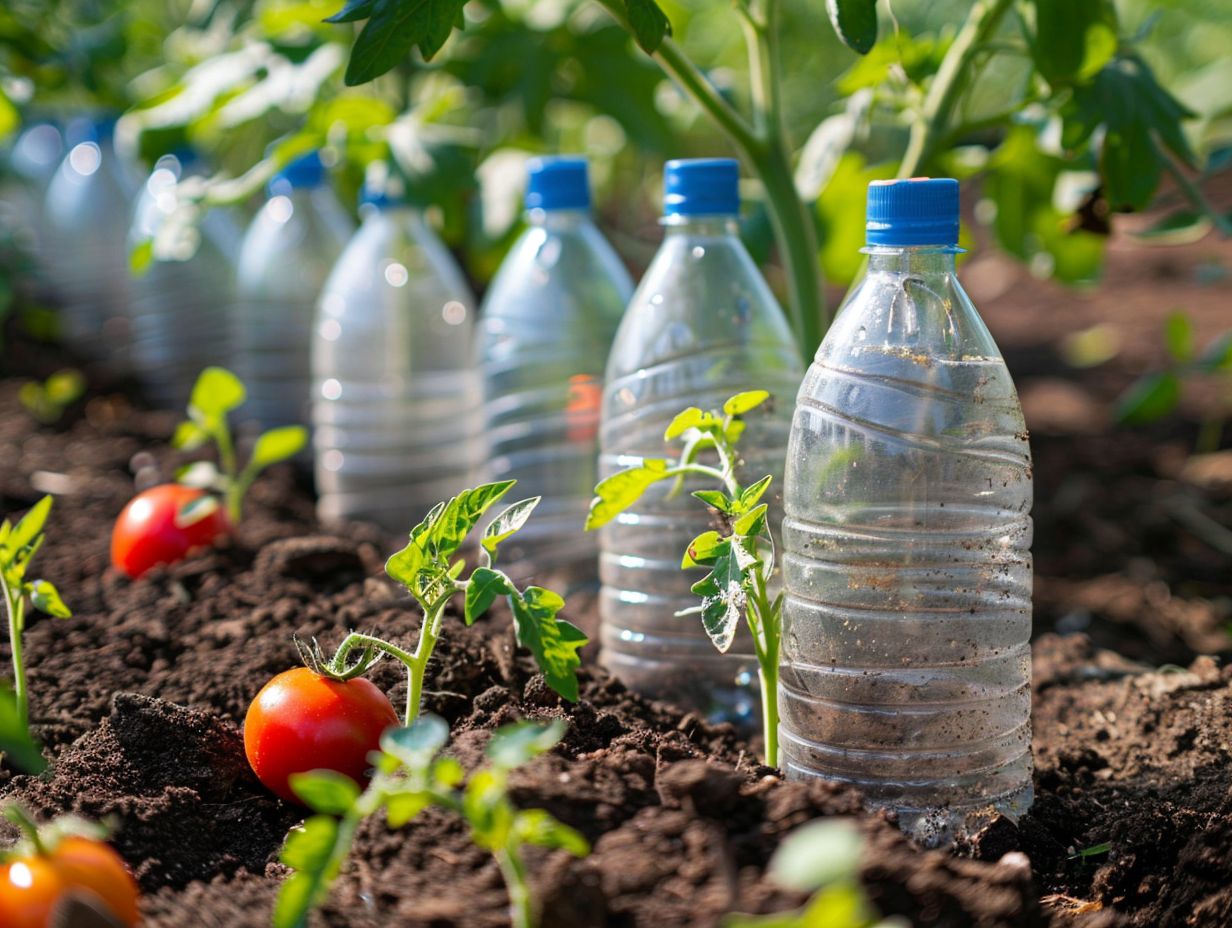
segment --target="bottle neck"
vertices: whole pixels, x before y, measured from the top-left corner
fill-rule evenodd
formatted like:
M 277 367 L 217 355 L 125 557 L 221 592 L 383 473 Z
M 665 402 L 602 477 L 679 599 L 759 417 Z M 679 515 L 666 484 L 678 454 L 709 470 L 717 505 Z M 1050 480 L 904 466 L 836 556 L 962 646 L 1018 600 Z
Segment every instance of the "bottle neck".
M 590 209 L 557 209 L 547 210 L 540 208 L 534 208 L 526 211 L 526 221 L 529 226 L 540 228 L 554 232 L 560 232 L 572 230 L 590 224 L 592 220 Z
M 693 215 L 667 214 L 660 221 L 666 228 L 666 236 L 680 235 L 709 237 L 732 236 L 738 235 L 739 229 L 737 216 L 731 215 Z
M 910 274 L 914 276 L 932 276 L 953 274 L 955 270 L 955 256 L 961 250 L 951 245 L 896 246 L 872 245 L 862 249 L 868 256 L 868 270 L 870 274 L 879 273 Z

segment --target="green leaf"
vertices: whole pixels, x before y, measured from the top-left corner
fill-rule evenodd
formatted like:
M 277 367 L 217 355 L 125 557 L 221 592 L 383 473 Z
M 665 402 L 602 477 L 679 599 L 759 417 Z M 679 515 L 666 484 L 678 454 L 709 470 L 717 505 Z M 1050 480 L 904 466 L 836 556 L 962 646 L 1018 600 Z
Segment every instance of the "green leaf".
M 1054 87 L 1060 87 L 1089 78 L 1100 70 L 1114 55 L 1117 45 L 1117 20 L 1115 6 L 1108 0 L 1033 0 L 1035 28 L 1030 37 L 1031 52 L 1037 71 Z
M 447 788 L 455 788 L 465 780 L 465 771 L 458 759 L 451 757 L 443 757 L 437 759 L 433 766 L 432 773 L 432 778 L 439 786 Z
M 438 557 L 448 558 L 456 552 L 470 532 L 489 508 L 514 486 L 516 481 L 510 480 L 485 484 L 463 491 L 449 501 L 439 515 L 427 529 L 423 542 L 426 551 Z
M 390 828 L 400 828 L 413 819 L 431 804 L 431 796 L 428 792 L 420 790 L 412 790 L 394 794 L 388 797 L 385 802 L 387 822 Z
M 1211 373 L 1223 371 L 1232 371 L 1232 330 L 1215 338 L 1204 350 L 1198 362 L 1201 369 L 1205 372 Z
M 503 771 L 484 769 L 477 772 L 470 778 L 463 795 L 463 813 L 472 829 L 472 840 L 478 846 L 491 851 L 503 848 L 508 844 L 516 813 L 505 793 Z
M 743 490 L 740 497 L 740 503 L 742 508 L 746 511 L 757 503 L 771 484 L 772 480 L 772 475 L 768 475 Z
M 732 502 L 724 492 L 713 490 L 701 490 L 694 491 L 691 495 L 717 510 L 724 513 L 730 513 L 732 510 Z
M 495 766 L 504 770 L 512 770 L 549 751 L 560 741 L 567 729 L 564 720 L 556 719 L 549 723 L 522 721 L 501 727 L 494 733 L 487 746 L 485 753 Z
M 46 580 L 36 580 L 30 586 L 31 601 L 35 608 L 53 617 L 60 618 L 66 618 L 71 617 L 72 613 L 62 600 L 55 586 Z
M 292 774 L 289 778 L 289 784 L 293 792 L 313 811 L 323 815 L 341 816 L 347 813 L 359 798 L 360 792 L 359 786 L 351 778 L 332 770 L 320 769 L 308 772 Z
M 702 428 L 711 424 L 717 424 L 718 420 L 709 414 L 696 407 L 688 407 L 676 415 L 666 429 L 664 435 L 665 441 L 670 441 L 682 435 L 691 428 Z
M 482 546 L 494 559 L 501 542 L 515 534 L 526 522 L 542 498 L 537 496 L 517 502 L 506 509 L 491 522 L 484 531 L 481 541 Z
M 195 450 L 205 445 L 209 438 L 209 434 L 198 422 L 187 420 L 178 424 L 171 440 L 172 447 L 180 450 L 189 451 Z
M 1173 372 L 1157 372 L 1141 378 L 1124 393 L 1116 404 L 1116 420 L 1123 424 L 1137 425 L 1155 421 L 1173 412 L 1177 407 L 1180 397 L 1180 380 Z
M 338 848 L 339 829 L 336 820 L 327 816 L 314 816 L 289 834 L 280 858 L 283 863 L 297 871 L 282 884 L 273 913 L 273 928 L 301 928 L 306 925 L 309 912 L 323 900 L 336 876 L 348 848 Z
M 518 812 L 515 816 L 513 826 L 514 835 L 520 842 L 548 848 L 564 850 L 576 857 L 586 857 L 590 851 L 589 843 L 579 832 L 559 821 L 544 809 L 531 809 Z
M 189 404 L 190 412 L 195 410 L 205 422 L 213 423 L 222 421 L 226 414 L 243 404 L 246 398 L 246 389 L 235 374 L 221 367 L 212 366 L 204 369 L 198 378 L 192 391 Z
M 60 407 L 66 406 L 74 402 L 84 394 L 86 387 L 85 377 L 79 371 L 72 369 L 66 369 L 55 372 L 46 379 L 44 386 L 44 393 L 50 401 Z
M 464 619 L 468 626 L 485 613 L 499 596 L 516 595 L 516 589 L 507 576 L 500 572 L 489 568 L 479 567 L 471 575 L 465 592 Z
M 30 775 L 37 775 L 46 769 L 48 765 L 42 754 L 41 749 L 22 720 L 14 691 L 6 684 L 0 687 L 0 753 L 9 764 Z
M 1207 214 L 1192 209 L 1184 209 L 1172 213 L 1158 220 L 1142 231 L 1133 233 L 1134 237 L 1152 244 L 1167 245 L 1191 244 L 1200 240 L 1208 234 L 1213 224 Z
M 440 717 L 430 714 L 422 714 L 410 726 L 387 729 L 380 737 L 381 750 L 395 757 L 411 771 L 426 772 L 436 755 L 448 740 L 449 730 L 448 724 Z
M 722 537 L 715 531 L 711 530 L 698 535 L 688 546 L 684 555 L 681 566 L 684 569 L 700 566 L 711 566 L 718 557 L 729 550 L 730 540 Z
M 710 575 L 692 586 L 692 592 L 702 597 L 701 612 L 703 625 L 713 644 L 720 653 L 725 653 L 730 648 L 736 631 L 743 616 L 747 600 L 746 573 L 733 547 L 729 545 L 727 550 L 716 557 Z
M 15 553 L 31 544 L 42 531 L 53 504 L 53 496 L 45 495 L 33 506 L 26 513 L 13 529 L 9 536 L 6 544 L 9 550 Z
M 132 246 L 128 253 L 129 273 L 134 277 L 142 277 L 150 268 L 154 261 L 154 237 L 148 237 L 138 242 Z
M 260 435 L 253 448 L 252 454 L 246 469 L 250 472 L 256 472 L 277 462 L 292 458 L 304 448 L 308 440 L 308 432 L 303 426 L 286 426 L 270 430 Z
M 666 35 L 670 35 L 672 31 L 670 22 L 655 0 L 624 0 L 629 23 L 637 44 L 648 54 L 655 54 Z
M 724 402 L 723 411 L 727 416 L 738 416 L 748 412 L 766 402 L 770 396 L 769 391 L 759 390 L 741 392 L 733 396 Z
M 845 45 L 862 55 L 867 54 L 873 47 L 877 39 L 877 17 L 876 0 L 827 0 L 826 5 L 829 16 L 836 33 Z
M 348 0 L 344 7 L 337 13 L 325 19 L 324 22 L 338 24 L 357 21 L 369 18 L 378 0 Z
M 198 523 L 218 511 L 221 505 L 217 497 L 209 494 L 205 494 L 188 502 L 179 508 L 175 515 L 174 522 L 177 527 L 186 528 Z
M 603 526 L 635 502 L 650 485 L 668 476 L 669 462 L 664 459 L 646 459 L 640 466 L 629 468 L 602 480 L 595 488 L 596 496 L 592 501 L 585 525 L 585 530 L 589 531 Z
M 548 684 L 556 693 L 573 702 L 577 701 L 579 692 L 576 672 L 581 663 L 577 651 L 588 642 L 587 637 L 571 623 L 555 618 L 565 601 L 554 592 L 531 585 L 520 595 L 510 595 L 509 600 L 513 613 L 518 641 L 531 651 Z
M 368 12 L 370 17 L 353 46 L 344 81 L 349 87 L 365 83 L 387 72 L 405 59 L 413 47 L 419 46 L 425 60 L 430 59 L 443 44 L 453 27 L 461 4 L 458 0 L 375 0 Z M 356 14 L 353 18 L 363 18 Z
M 834 283 L 846 285 L 862 270 L 864 259 L 860 252 L 865 243 L 865 218 L 868 182 L 894 177 L 894 165 L 888 163 L 869 166 L 864 156 L 849 150 L 840 157 L 816 204 L 816 210 L 821 238 L 820 259 L 826 279 Z
M 1183 363 L 1193 360 L 1195 352 L 1195 340 L 1192 322 L 1188 316 L 1182 312 L 1173 312 L 1167 317 L 1164 328 L 1165 344 L 1169 353 L 1174 360 Z
M 756 536 L 766 532 L 766 518 L 768 505 L 763 503 L 746 513 L 733 523 L 733 534 L 740 536 Z
M 769 872 L 775 882 L 786 888 L 802 892 L 812 892 L 837 881 L 855 879 L 859 870 L 859 864 L 864 842 L 857 828 L 851 820 L 839 818 L 816 820 L 796 829 L 783 840 L 771 858 Z

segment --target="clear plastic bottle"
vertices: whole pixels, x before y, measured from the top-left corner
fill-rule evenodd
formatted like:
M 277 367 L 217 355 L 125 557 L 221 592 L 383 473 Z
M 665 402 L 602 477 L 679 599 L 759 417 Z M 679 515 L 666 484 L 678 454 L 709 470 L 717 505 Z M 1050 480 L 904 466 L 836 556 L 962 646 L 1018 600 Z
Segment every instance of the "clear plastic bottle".
M 13 242 L 39 264 L 42 259 L 46 232 L 44 226 L 44 207 L 47 190 L 63 158 L 63 138 L 58 126 L 48 122 L 33 122 L 20 133 L 4 156 L 0 175 L 0 225 Z
M 1002 356 L 955 275 L 959 186 L 950 178 L 873 183 L 868 191 L 868 274 L 847 300 L 822 344 L 799 392 L 787 460 L 783 565 L 786 593 L 780 691 L 782 765 L 789 777 L 818 776 L 859 786 L 871 805 L 896 809 L 902 828 L 927 843 L 944 844 L 999 812 L 1015 818 L 1031 805 L 1030 673 L 1032 464 L 1021 407 Z
M 229 364 L 230 313 L 233 301 L 235 269 L 233 261 L 240 232 L 227 209 L 212 209 L 198 228 L 188 228 L 180 240 L 166 243 L 173 253 L 168 259 L 153 261 L 143 273 L 134 276 L 128 309 L 133 371 L 143 384 L 150 399 L 160 408 L 181 410 L 186 404 L 197 376 L 205 366 Z M 160 158 L 144 184 L 134 214 L 129 237 L 130 249 L 157 236 L 177 207 L 176 188 L 182 179 L 202 172 L 204 167 L 194 153 L 186 150 Z
M 469 485 L 479 462 L 479 382 L 473 359 L 475 302 L 464 277 L 445 246 L 426 224 L 420 211 L 399 198 L 380 194 L 365 196 L 362 224 L 331 271 L 319 301 L 312 346 L 314 451 L 319 514 L 323 520 L 358 519 L 374 522 L 393 532 L 406 533 L 434 505 Z
M 267 185 L 267 200 L 249 226 L 241 244 L 236 277 L 236 299 L 232 322 L 232 347 L 236 371 L 247 386 L 248 401 L 242 412 L 262 429 L 309 422 L 312 387 L 311 355 L 316 305 L 327 276 L 350 237 L 354 225 L 331 188 L 327 172 L 318 152 L 312 152 L 291 163 Z
M 619 329 L 607 366 L 602 408 L 600 474 L 603 478 L 647 458 L 674 458 L 679 446 L 664 441 L 666 425 L 686 406 L 715 409 L 734 393 L 752 389 L 768 389 L 777 401 L 772 412 L 751 415 L 741 444 L 744 460 L 739 477 L 749 483 L 769 473 L 781 478 L 790 420 L 790 400 L 799 386 L 804 367 L 787 321 L 738 236 L 738 165 L 730 159 L 668 161 L 665 173 L 665 239 L 635 293 Z M 695 607 L 699 601 L 689 588 L 700 576 L 680 569 L 683 551 L 696 535 L 712 527 L 706 509 L 688 491 L 713 485 L 692 482 L 673 497 L 669 481 L 653 485 L 635 506 L 601 530 L 601 661 L 632 689 L 751 729 L 757 722 L 759 710 L 757 668 L 751 641 L 743 627 L 727 654 L 717 652 L 696 615 L 676 616 L 677 611 Z
M 528 164 L 527 228 L 506 257 L 485 298 L 479 326 L 479 354 L 483 379 L 487 450 L 486 479 L 518 479 L 518 497 L 541 496 L 533 521 L 501 550 L 505 569 L 519 576 L 532 576 L 544 584 L 548 573 L 560 576 L 563 585 L 572 589 L 597 587 L 598 541 L 592 534 L 580 534 L 597 479 L 598 428 L 604 363 L 634 287 L 623 264 L 591 219 L 587 163 L 582 157 L 533 158 Z
M 88 359 L 104 359 L 111 370 L 127 369 L 128 330 L 125 309 L 130 293 L 129 257 L 127 243 L 133 191 L 129 178 L 113 146 L 115 119 L 101 119 L 72 126 L 68 151 L 48 186 L 45 210 L 45 258 L 59 302 L 60 334 L 68 345 Z

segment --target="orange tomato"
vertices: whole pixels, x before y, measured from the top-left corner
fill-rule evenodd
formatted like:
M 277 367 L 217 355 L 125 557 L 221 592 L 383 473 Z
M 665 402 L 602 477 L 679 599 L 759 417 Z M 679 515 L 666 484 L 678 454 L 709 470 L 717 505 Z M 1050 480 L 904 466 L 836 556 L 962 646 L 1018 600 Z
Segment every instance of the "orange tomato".
M 118 854 L 104 843 L 86 838 L 69 836 L 63 839 L 48 856 L 36 855 L 11 859 L 0 868 L 0 924 L 6 928 L 48 928 L 58 905 L 71 895 L 86 898 L 105 907 L 125 928 L 135 928 L 139 923 L 138 890 L 132 875 Z

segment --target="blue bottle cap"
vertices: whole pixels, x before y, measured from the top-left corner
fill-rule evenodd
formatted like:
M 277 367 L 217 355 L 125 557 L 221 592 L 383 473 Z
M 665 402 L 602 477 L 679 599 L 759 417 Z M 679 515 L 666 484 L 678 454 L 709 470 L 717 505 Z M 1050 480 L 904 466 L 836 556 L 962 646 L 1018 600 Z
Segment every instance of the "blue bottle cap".
M 735 159 L 721 158 L 679 159 L 666 162 L 664 180 L 664 214 L 670 216 L 738 215 L 740 207 L 739 192 L 739 165 Z
M 867 196 L 866 231 L 866 244 L 894 246 L 933 245 L 952 246 L 957 244 L 959 231 L 959 184 L 954 178 L 913 178 L 905 180 L 874 181 L 869 184 Z
M 407 204 L 406 197 L 387 185 L 379 187 L 374 185 L 364 184 L 361 188 L 359 195 L 359 207 L 370 206 L 379 210 L 389 209 Z
M 561 210 L 588 210 L 591 204 L 588 174 L 588 163 L 586 158 L 578 156 L 547 156 L 531 158 L 527 164 L 528 181 L 525 198 L 526 209 Z
M 301 156 L 287 165 L 271 179 L 267 187 L 267 194 L 272 195 L 285 194 L 295 189 L 304 189 L 322 186 L 326 182 L 327 172 L 319 151 L 314 150 Z

